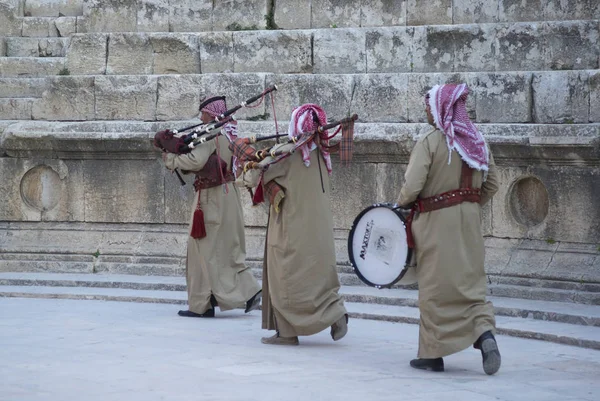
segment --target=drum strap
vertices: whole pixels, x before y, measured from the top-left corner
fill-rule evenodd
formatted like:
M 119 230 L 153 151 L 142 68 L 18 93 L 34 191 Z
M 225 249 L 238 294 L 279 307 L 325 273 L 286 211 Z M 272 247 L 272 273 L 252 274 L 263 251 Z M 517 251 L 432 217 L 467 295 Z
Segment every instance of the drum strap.
M 414 239 L 412 233 L 412 222 L 416 212 L 424 213 L 457 205 L 466 202 L 472 202 L 479 203 L 481 199 L 481 190 L 478 188 L 472 188 L 472 175 L 473 171 L 463 160 L 462 164 L 460 188 L 426 198 L 419 199 L 415 202 L 407 219 L 406 227 L 407 235 L 407 240 L 409 248 L 415 248 Z

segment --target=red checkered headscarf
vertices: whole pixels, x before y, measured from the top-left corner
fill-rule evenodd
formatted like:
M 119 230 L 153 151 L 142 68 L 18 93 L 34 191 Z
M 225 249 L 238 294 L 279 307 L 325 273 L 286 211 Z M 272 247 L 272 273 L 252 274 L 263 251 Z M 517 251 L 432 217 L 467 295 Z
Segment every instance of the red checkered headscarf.
M 288 133 L 290 139 L 299 137 L 301 134 L 315 131 L 320 126 L 327 125 L 327 117 L 325 111 L 319 106 L 315 104 L 305 104 L 294 109 L 292 113 Z M 308 167 L 310 164 L 310 152 L 318 147 L 313 139 L 307 143 L 299 147 L 303 158 L 304 164 Z M 329 153 L 321 146 L 321 152 L 324 158 L 327 170 L 330 175 L 332 171 L 331 158 Z M 321 143 L 327 146 L 329 145 L 327 130 L 318 134 L 321 138 Z
M 467 84 L 457 84 L 435 85 L 428 93 L 428 100 L 436 127 L 442 131 L 445 135 L 450 156 L 452 150 L 456 150 L 462 158 L 471 168 L 482 171 L 488 171 L 489 153 L 483 136 L 469 119 L 466 107 L 466 101 L 469 91 Z
M 208 97 L 200 104 L 199 109 L 201 112 L 205 112 L 214 117 L 218 117 L 223 114 L 227 111 L 226 102 L 226 96 L 215 96 L 213 97 Z M 228 123 L 222 127 L 222 130 L 228 138 L 230 142 L 234 140 L 238 136 L 237 127 L 237 121 L 233 120 Z

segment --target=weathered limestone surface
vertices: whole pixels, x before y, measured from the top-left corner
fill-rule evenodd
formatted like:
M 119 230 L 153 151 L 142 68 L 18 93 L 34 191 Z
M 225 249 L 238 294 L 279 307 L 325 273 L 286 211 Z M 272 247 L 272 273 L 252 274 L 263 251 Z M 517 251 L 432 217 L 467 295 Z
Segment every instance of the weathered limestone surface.
M 14 1 L 3 1 L 0 5 L 0 35 L 5 36 L 17 36 L 21 35 L 22 29 L 22 20 L 16 17 L 16 15 L 18 12 L 18 2 Z
M 95 106 L 94 95 L 94 77 L 56 77 L 49 79 L 49 86 L 48 90 L 44 92 L 42 98 L 37 100 L 33 106 L 32 119 L 58 120 L 90 120 L 94 119 L 94 110 Z
M 275 9 L 274 18 L 279 28 L 284 29 L 306 29 L 311 28 L 311 2 L 304 2 L 293 0 L 278 0 L 275 4 Z
M 58 36 L 58 32 L 56 26 L 54 22 L 56 18 L 46 17 L 30 17 L 23 19 L 22 28 L 22 36 L 29 37 L 53 37 Z
M 264 29 L 266 25 L 265 16 L 267 13 L 267 0 L 257 0 L 250 2 L 242 0 L 225 0 L 221 1 L 213 2 L 213 16 L 212 23 L 214 31 L 235 30 L 234 23 L 238 28 L 245 29 L 253 27 L 256 29 Z
M 379 28 L 366 31 L 366 47 L 367 69 L 368 73 L 392 73 L 413 72 L 412 49 L 412 44 L 414 32 L 414 28 L 408 28 L 400 27 L 398 28 Z
M 408 76 L 396 74 L 364 74 L 356 78 L 351 110 L 361 116 L 361 121 L 368 122 L 407 122 L 407 112 Z
M 77 17 L 58 17 L 54 23 L 56 28 L 59 36 L 64 37 L 68 37 L 73 34 L 77 32 Z
M 153 70 L 153 53 L 149 38 L 147 34 L 116 33 L 110 35 L 108 42 L 108 57 L 106 67 L 106 74 L 152 74 Z
M 95 78 L 95 118 L 99 120 L 154 120 L 156 111 L 157 81 L 157 77 L 139 76 L 99 76 Z
M 587 123 L 589 119 L 590 107 L 589 77 L 587 71 L 568 71 L 561 74 L 546 74 L 534 73 L 532 87 L 533 87 L 535 103 L 534 108 L 535 122 L 542 123 Z
M 433 25 L 452 24 L 452 0 L 435 0 L 424 2 L 417 0 L 407 0 L 407 25 Z
M 0 77 L 28 77 L 32 78 L 52 76 L 57 74 L 64 68 L 66 63 L 64 58 L 16 58 L 0 58 Z
M 312 73 L 311 33 L 306 31 L 292 31 L 282 34 L 272 31 L 259 31 L 255 32 L 237 32 L 233 33 L 234 53 L 234 72 L 252 72 L 257 71 L 279 73 Z
M 86 17 L 86 32 L 135 32 L 137 25 L 137 15 L 138 13 L 137 0 L 86 0 L 83 5 L 83 13 Z
M 360 27 L 361 13 L 356 11 L 360 9 L 361 0 L 312 0 L 312 28 L 331 28 Z
M 234 60 L 233 37 L 233 33 L 229 32 L 216 32 L 212 33 L 203 33 L 198 36 L 202 73 L 226 73 L 234 71 Z
M 361 0 L 361 27 L 376 26 L 387 26 L 406 25 L 406 0 Z
M 39 38 L 33 38 L 8 37 L 10 38 L 6 38 L 6 56 L 11 57 L 39 57 Z
M 453 24 L 460 24 L 483 23 L 489 23 L 498 22 L 499 10 L 498 5 L 499 1 L 481 0 L 453 0 L 452 8 L 453 16 Z
M 478 122 L 487 123 L 491 122 L 498 123 L 527 123 L 532 121 L 531 110 L 531 106 L 533 99 L 531 89 L 532 73 L 516 73 L 514 74 L 480 74 L 476 76 L 477 84 L 470 88 L 476 99 L 476 113 Z
M 5 120 L 27 120 L 31 119 L 31 112 L 33 103 L 33 99 L 0 99 L 0 119 Z
M 198 47 L 198 39 L 197 35 L 179 33 L 175 34 L 154 34 L 150 36 L 150 43 L 152 47 L 153 55 L 153 74 L 191 74 L 200 73 L 200 55 Z
M 365 35 L 365 31 L 353 29 L 336 29 L 334 30 L 319 30 L 314 32 L 314 62 L 313 71 L 315 74 L 332 73 L 365 73 L 367 65 L 366 61 L 365 46 L 366 39 Z
M 44 78 L 0 78 L 0 98 L 28 98 L 41 97 L 44 90 L 46 90 L 48 86 L 48 81 Z
M 24 11 L 25 15 L 33 16 L 52 17 L 58 17 L 59 15 L 66 16 L 73 16 L 82 15 L 83 11 L 83 0 L 26 0 L 24 3 Z
M 171 2 L 170 5 L 173 8 L 170 14 L 169 25 L 170 31 L 175 32 L 195 32 L 210 31 L 212 28 L 212 0 L 180 0 L 175 3 Z
M 70 73 L 74 75 L 103 74 L 106 72 L 108 38 L 108 34 L 96 33 L 98 34 L 76 34 L 72 36 L 70 46 L 67 55 L 67 67 Z
M 142 1 L 138 1 L 137 8 L 137 32 L 169 32 L 169 25 L 170 13 L 169 0 L 144 0 Z M 180 4 L 180 1 L 175 2 Z
M 204 91 L 202 75 L 184 76 L 162 76 L 158 78 L 158 98 L 156 106 L 156 120 L 177 120 L 190 119 L 198 116 L 198 105 L 204 97 L 201 93 Z

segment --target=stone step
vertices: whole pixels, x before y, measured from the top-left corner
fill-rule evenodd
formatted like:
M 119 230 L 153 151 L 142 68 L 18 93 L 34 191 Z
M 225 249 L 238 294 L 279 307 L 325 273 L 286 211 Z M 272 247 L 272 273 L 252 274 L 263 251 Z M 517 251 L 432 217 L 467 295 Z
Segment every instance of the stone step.
M 22 36 L 28 38 L 45 38 L 68 37 L 77 32 L 77 22 L 78 18 L 74 16 L 62 16 L 58 17 L 38 16 L 26 17 L 20 18 L 22 26 L 19 36 Z
M 45 77 L 53 75 L 58 75 L 65 72 L 66 64 L 66 59 L 63 57 L 12 57 L 10 58 L 0 58 L 0 76 L 3 78 L 13 77 L 36 78 Z
M 165 289 L 136 289 L 119 287 L 139 285 L 146 288 L 161 284 L 162 279 L 148 278 L 141 280 L 137 277 L 118 277 L 114 279 L 93 277 L 93 280 L 68 275 L 71 280 L 39 275 L 31 281 L 26 278 L 14 276 L 2 279 L 0 286 L 0 297 L 48 298 L 134 302 L 164 303 L 186 305 L 187 293 L 179 289 L 183 282 L 183 277 L 178 285 L 173 278 L 163 284 Z M 574 308 L 570 305 L 547 302 L 535 304 L 518 300 L 492 299 L 496 305 L 497 325 L 499 333 L 520 337 L 530 338 L 594 349 L 600 349 L 600 327 L 592 325 L 600 320 L 600 308 Z M 414 291 L 400 290 L 376 290 L 384 295 L 378 295 L 360 288 L 342 287 L 340 291 L 345 297 L 348 311 L 352 317 L 418 324 L 419 312 L 415 305 L 417 295 Z M 98 285 L 97 287 L 79 286 L 59 286 L 69 281 L 83 285 Z M 29 284 L 34 285 L 9 285 L 12 283 Z M 562 318 L 572 323 L 562 323 Z M 57 286 L 46 286 L 53 283 Z M 503 301 L 505 306 L 500 305 Z
M 556 71 L 446 74 L 436 73 L 318 74 L 243 74 L 125 75 L 56 76 L 47 78 L 46 90 L 33 109 L 33 118 L 37 120 L 102 120 L 165 121 L 195 119 L 200 98 L 217 91 L 224 93 L 232 106 L 261 92 L 268 85 L 276 83 L 279 89 L 275 95 L 275 113 L 283 122 L 288 119 L 292 107 L 300 101 L 318 101 L 330 115 L 336 118 L 344 116 L 350 111 L 358 114 L 361 122 L 403 123 L 425 123 L 426 119 L 423 103 L 423 93 L 434 84 L 461 81 L 465 82 L 472 88 L 467 104 L 470 117 L 477 123 L 530 124 L 586 124 L 600 121 L 600 70 Z M 73 72 L 64 65 L 64 58 L 0 58 L 0 70 L 4 77 L 27 76 L 36 77 Z M 265 102 L 258 107 L 240 110 L 236 115 L 237 119 L 272 120 L 273 113 L 270 102 Z M 379 107 L 383 102 L 387 107 Z
M 62 38 L 58 37 L 54 38 L 20 37 L 9 37 L 5 39 L 6 53 L 6 57 L 65 57 L 70 42 L 70 38 Z
M 0 78 L 0 99 L 5 98 L 41 98 L 43 93 L 48 87 L 49 81 L 45 78 Z
M 600 52 L 597 42 L 600 30 L 598 21 L 581 20 L 546 23 L 502 23 L 405 27 L 245 31 L 233 32 L 189 33 L 169 32 L 153 33 L 141 32 L 81 33 L 73 35 L 67 55 L 69 68 L 73 74 L 85 75 L 103 73 L 118 75 L 175 73 L 182 74 L 233 72 L 258 72 L 284 74 L 312 73 L 319 74 L 340 74 L 429 72 L 446 73 L 475 72 L 576 70 L 598 69 Z
M 179 277 L 143 276 L 118 274 L 84 274 L 7 272 L 0 274 L 0 286 L 15 287 L 38 287 L 42 288 L 53 287 L 75 287 L 88 289 L 100 288 L 127 289 L 145 291 L 166 291 L 185 292 L 185 277 Z M 491 296 L 487 299 L 494 304 L 496 315 L 526 318 L 587 326 L 593 326 L 600 327 L 600 306 L 583 305 L 566 302 L 555 302 L 528 300 Z M 361 287 L 349 285 L 343 285 L 340 291 L 348 302 L 352 302 L 383 305 L 418 307 L 418 291 L 398 288 L 392 289 L 377 289 L 370 287 Z M 260 275 L 255 275 L 260 279 Z
M 20 98 L 4 99 L 0 98 L 0 120 L 30 120 L 32 115 L 32 110 L 33 104 L 35 99 L 31 98 Z

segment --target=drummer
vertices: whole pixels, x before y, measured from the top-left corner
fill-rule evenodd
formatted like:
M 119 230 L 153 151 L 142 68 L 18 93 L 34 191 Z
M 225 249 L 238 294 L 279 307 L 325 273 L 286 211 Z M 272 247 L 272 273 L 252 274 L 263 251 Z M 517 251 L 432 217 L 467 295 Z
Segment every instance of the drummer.
M 444 371 L 443 357 L 461 351 L 472 345 L 481 350 L 484 370 L 489 376 L 500 369 L 501 359 L 495 337 L 495 318 L 492 304 L 486 301 L 486 276 L 484 268 L 484 245 L 481 226 L 481 207 L 489 201 L 498 189 L 498 178 L 493 158 L 483 136 L 468 118 L 466 107 L 466 101 L 469 90 L 466 84 L 434 86 L 426 96 L 426 110 L 428 121 L 434 128 L 419 139 L 412 151 L 405 175 L 405 185 L 401 188 L 398 204 L 402 206 L 413 206 L 413 210 L 418 212 L 408 233 L 410 245 L 413 234 L 416 253 L 419 294 L 420 324 L 418 358 L 409 363 L 413 368 L 437 371 Z

